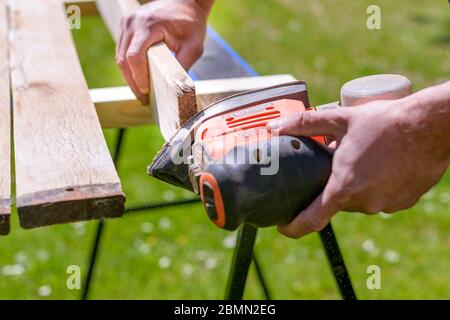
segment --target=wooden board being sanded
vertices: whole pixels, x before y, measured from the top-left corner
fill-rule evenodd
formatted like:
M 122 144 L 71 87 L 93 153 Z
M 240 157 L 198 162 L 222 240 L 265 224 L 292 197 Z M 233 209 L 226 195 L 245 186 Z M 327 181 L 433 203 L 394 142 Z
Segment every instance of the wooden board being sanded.
M 11 82 L 13 94 L 13 111 L 17 207 L 22 227 L 27 228 L 106 217 L 120 217 L 124 211 L 124 197 L 119 179 L 106 145 L 94 106 L 90 98 L 67 23 L 64 7 L 60 0 L 34 0 L 32 4 L 27 0 L 8 0 L 10 11 L 10 48 Z
M 165 44 L 162 43 L 152 46 L 148 51 L 148 59 L 151 83 L 150 104 L 154 119 L 155 119 L 165 140 L 168 140 L 178 128 L 198 111 L 196 101 L 195 86 L 193 81 L 179 63 Z M 96 0 L 97 7 L 113 37 L 116 42 L 120 34 L 120 27 L 121 19 L 128 13 L 134 10 L 140 6 L 139 0 Z
M 6 0 L 0 0 L 0 235 L 5 235 L 9 233 L 10 229 L 11 197 L 11 129 L 10 106 L 9 70 L 8 63 L 7 19 Z
M 147 125 L 155 122 L 149 108 L 142 107 L 142 106 L 128 86 L 120 87 L 90 89 L 90 94 L 96 108 L 101 124 L 103 128 L 124 128 L 141 125 Z M 250 90 L 254 90 L 294 81 L 297 79 L 290 75 L 270 75 L 272 76 L 248 77 L 195 81 L 197 106 L 201 111 L 210 104 L 228 96 Z

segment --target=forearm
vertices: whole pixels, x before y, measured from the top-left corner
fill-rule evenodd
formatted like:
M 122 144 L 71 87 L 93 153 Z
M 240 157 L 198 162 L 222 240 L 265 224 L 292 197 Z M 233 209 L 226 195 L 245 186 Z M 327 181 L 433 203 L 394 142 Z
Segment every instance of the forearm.
M 450 81 L 431 87 L 422 90 L 404 99 L 408 116 L 411 121 L 413 126 L 420 129 L 424 142 L 429 144 L 435 148 L 434 152 L 439 152 L 444 159 L 449 163 L 450 161 Z M 419 143 L 416 141 L 413 143 Z

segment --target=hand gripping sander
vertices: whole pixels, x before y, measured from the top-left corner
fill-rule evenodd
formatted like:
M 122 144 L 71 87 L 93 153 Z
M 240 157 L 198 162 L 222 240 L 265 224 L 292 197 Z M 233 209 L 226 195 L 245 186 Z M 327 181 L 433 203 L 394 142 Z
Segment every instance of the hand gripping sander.
M 327 137 L 307 137 L 279 136 L 266 129 L 266 123 L 279 118 L 288 117 L 299 112 L 318 112 L 322 110 L 344 106 L 353 106 L 373 100 L 384 99 L 396 99 L 411 94 L 411 83 L 407 78 L 397 75 L 375 75 L 352 80 L 344 85 L 341 90 L 341 101 L 311 108 L 308 98 L 305 81 L 298 81 L 254 91 L 249 91 L 226 98 L 212 104 L 194 116 L 183 125 L 157 155 L 148 169 L 149 174 L 159 179 L 200 194 L 203 204 L 208 216 L 217 226 L 229 230 L 234 230 L 240 225 L 244 223 L 259 227 L 263 227 L 287 224 L 316 198 L 324 188 L 331 173 L 333 150 L 327 147 Z

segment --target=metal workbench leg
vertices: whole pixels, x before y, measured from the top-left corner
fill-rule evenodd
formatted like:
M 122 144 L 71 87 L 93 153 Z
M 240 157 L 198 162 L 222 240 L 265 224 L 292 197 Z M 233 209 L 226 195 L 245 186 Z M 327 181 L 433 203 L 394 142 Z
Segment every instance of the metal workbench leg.
M 257 228 L 249 225 L 242 225 L 239 230 L 236 245 L 234 251 L 228 280 L 226 289 L 225 298 L 227 300 L 241 300 L 244 292 L 248 272 L 252 261 L 253 251 L 257 233 Z
M 101 243 L 102 238 L 105 225 L 104 219 L 100 219 L 98 222 L 93 245 L 88 266 L 88 271 L 84 283 L 81 299 L 85 300 L 89 297 L 90 286 L 95 269 L 98 254 Z M 113 157 L 113 161 L 116 167 L 116 170 L 118 170 L 118 163 L 120 156 L 122 146 L 125 133 L 125 129 L 119 129 L 117 136 Z
M 253 260 L 258 279 L 260 283 L 262 289 L 266 300 L 271 300 L 271 294 L 268 287 L 267 282 L 265 279 L 262 269 L 262 268 L 258 260 L 255 251 L 253 254 Z
M 328 224 L 319 234 L 327 255 L 328 260 L 335 278 L 341 294 L 344 300 L 356 300 L 356 296 L 346 267 L 340 250 L 333 230 L 331 224 Z

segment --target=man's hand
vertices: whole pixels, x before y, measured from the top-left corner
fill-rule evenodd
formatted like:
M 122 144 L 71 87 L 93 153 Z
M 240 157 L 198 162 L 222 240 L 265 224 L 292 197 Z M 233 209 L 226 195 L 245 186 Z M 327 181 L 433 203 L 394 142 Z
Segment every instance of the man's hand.
M 157 0 L 147 4 L 123 18 L 121 27 L 122 31 L 116 49 L 116 61 L 120 68 L 125 79 L 139 100 L 144 104 L 148 104 L 148 96 L 150 88 L 147 55 L 148 48 L 157 43 L 164 41 L 170 49 L 175 52 L 177 59 L 186 70 L 201 56 L 206 29 L 206 22 L 213 0 Z
M 427 89 L 405 98 L 393 101 L 377 101 L 356 107 L 350 107 L 327 111 L 302 113 L 290 118 L 269 124 L 270 128 L 278 130 L 281 135 L 309 136 L 324 135 L 335 137 L 337 144 L 332 165 L 332 172 L 326 187 L 310 206 L 298 215 L 290 224 L 279 227 L 279 231 L 289 237 L 298 238 L 312 232 L 322 230 L 336 213 L 341 210 L 362 212 L 368 214 L 381 212 L 391 213 L 414 206 L 423 194 L 439 181 L 450 162 L 450 81 L 442 85 Z

